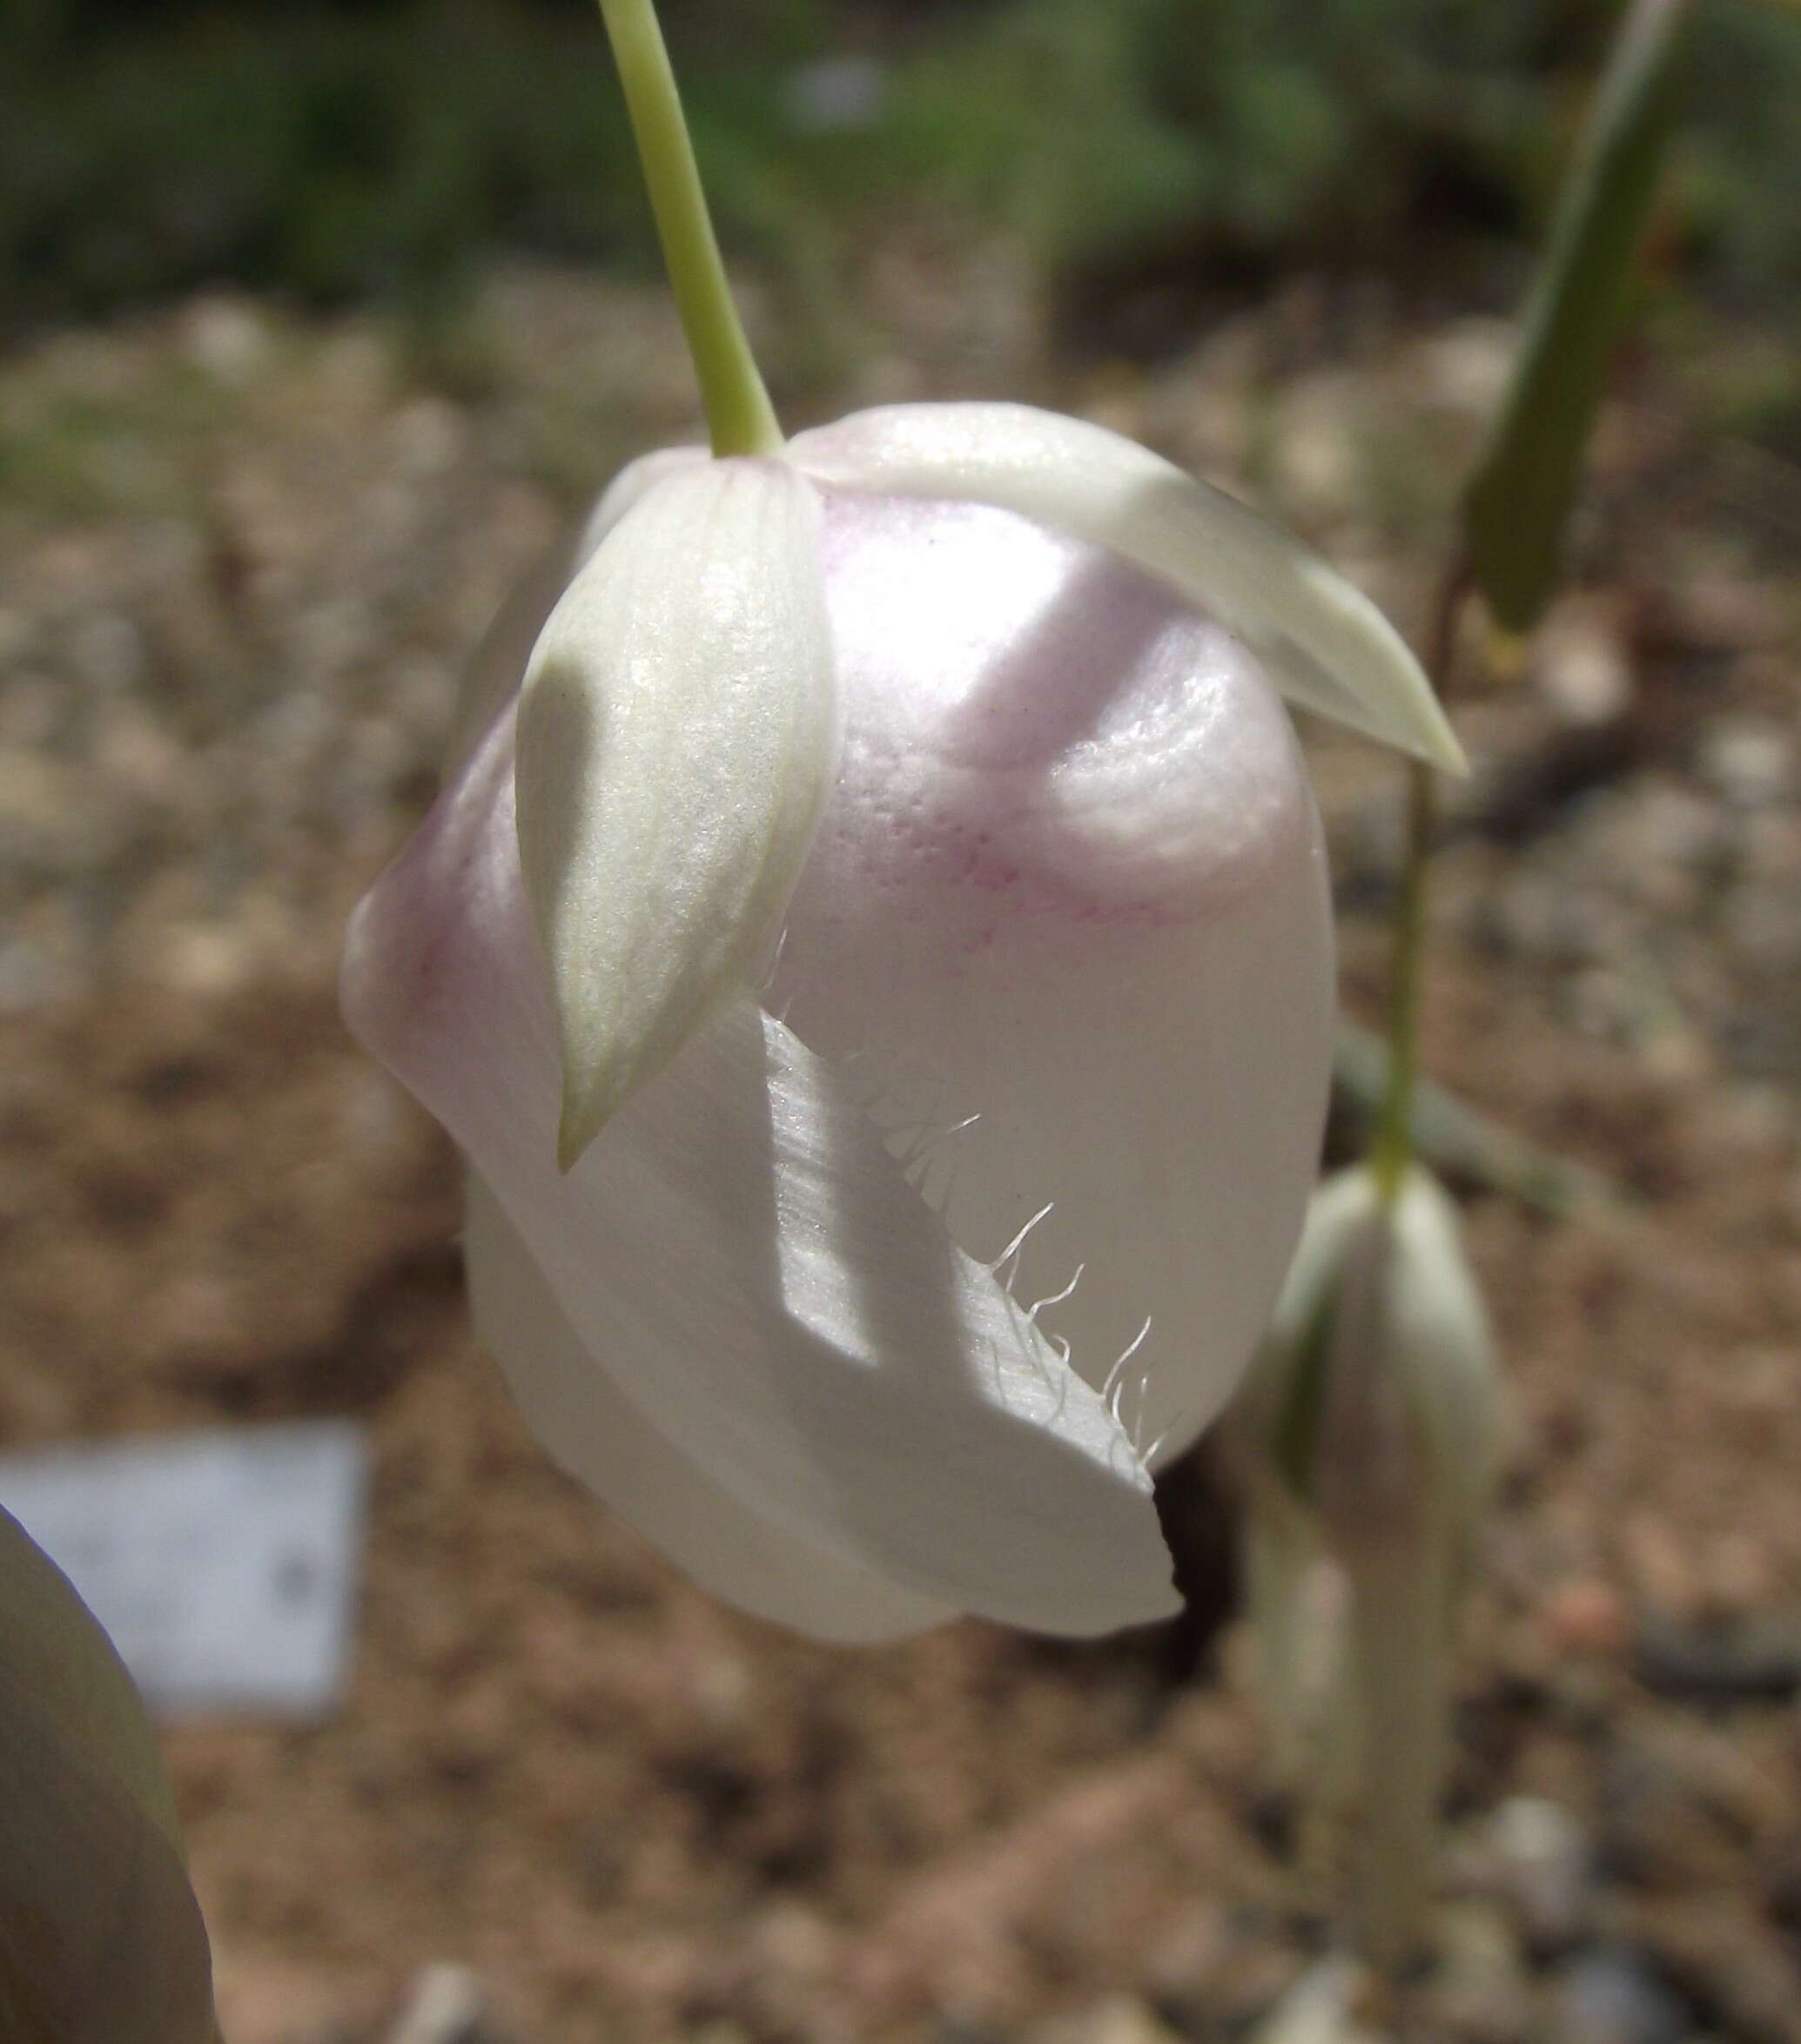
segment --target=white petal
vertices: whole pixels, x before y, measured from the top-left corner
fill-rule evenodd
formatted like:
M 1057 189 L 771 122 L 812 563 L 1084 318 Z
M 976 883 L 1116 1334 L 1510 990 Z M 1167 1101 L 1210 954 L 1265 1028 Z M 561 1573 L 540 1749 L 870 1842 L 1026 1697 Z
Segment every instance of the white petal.
M 870 491 L 998 505 L 1119 553 L 1244 637 L 1289 699 L 1455 772 L 1464 771 L 1463 754 L 1418 662 L 1376 607 L 1317 555 L 1226 494 L 1197 481 L 1139 445 L 1096 425 L 1026 407 L 989 402 L 878 407 L 796 436 L 787 451 L 795 464 L 821 481 Z
M 908 1591 L 826 1549 L 798 1539 L 739 1502 L 647 1420 L 615 1385 L 596 1350 L 577 1331 L 499 1200 L 478 1175 L 471 1174 L 464 1255 L 476 1335 L 500 1362 L 527 1421 L 561 1464 L 709 1592 L 746 1611 L 814 1637 L 850 1645 L 897 1640 L 958 1617 L 956 1610 Z
M 790 1533 L 932 1601 L 1047 1630 L 1084 1634 L 1166 1615 L 1175 1604 L 1146 1477 L 1102 1401 L 1064 1368 L 987 1271 L 960 1254 L 899 1173 L 850 1092 L 830 1069 L 745 998 L 722 1005 L 662 1074 L 628 1099 L 600 1141 L 563 1177 L 549 1158 L 557 1109 L 555 1025 L 536 957 L 511 824 L 511 732 L 502 721 L 356 914 L 346 943 L 343 995 L 351 1025 L 455 1134 L 507 1209 L 584 1343 L 601 1355 L 624 1396 L 723 1489 Z
M 1315 1171 L 1327 1093 L 1334 1005 L 1333 937 L 1318 822 L 1289 722 L 1244 647 L 1113 556 L 998 510 L 828 492 L 824 560 L 847 720 L 839 784 L 793 903 L 769 1004 L 809 1045 L 845 1065 L 966 1252 L 992 1259 L 1045 1208 L 1019 1254 L 1015 1294 L 1028 1305 L 1076 1288 L 1039 1315 L 1092 1384 L 1113 1384 L 1135 1439 L 1173 1454 L 1216 1413 L 1249 1358 L 1292 1249 Z
M 818 503 L 810 486 L 781 462 L 737 461 L 677 467 L 642 491 L 572 582 L 534 648 L 519 710 L 520 849 L 555 997 L 566 1086 L 558 1150 L 567 1167 L 632 1089 L 665 1065 L 722 997 L 763 972 L 830 783 L 836 756 L 837 707 L 817 562 Z

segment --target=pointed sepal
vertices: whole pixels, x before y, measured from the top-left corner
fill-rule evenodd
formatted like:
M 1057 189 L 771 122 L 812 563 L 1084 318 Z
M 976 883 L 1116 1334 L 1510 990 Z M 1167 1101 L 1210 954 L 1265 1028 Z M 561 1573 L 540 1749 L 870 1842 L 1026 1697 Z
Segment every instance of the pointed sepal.
M 820 504 L 807 481 L 776 461 L 742 460 L 682 467 L 648 488 L 603 539 L 552 613 L 529 660 L 519 713 L 517 812 L 523 873 L 554 988 L 565 1078 L 559 1160 L 568 1168 L 633 1088 L 665 1066 L 726 993 L 762 976 L 830 789 L 837 752 L 837 705 L 818 557 Z

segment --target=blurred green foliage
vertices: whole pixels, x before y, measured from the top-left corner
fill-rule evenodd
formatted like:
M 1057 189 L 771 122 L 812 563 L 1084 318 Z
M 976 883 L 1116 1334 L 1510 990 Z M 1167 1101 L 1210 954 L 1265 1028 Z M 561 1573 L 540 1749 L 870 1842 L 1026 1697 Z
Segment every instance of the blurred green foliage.
M 935 184 L 974 212 L 1015 219 L 1055 260 L 1171 242 L 1284 266 L 1300 259 L 1408 267 L 1409 248 L 1436 262 L 1448 239 L 1537 240 L 1620 8 L 1609 0 L 1014 0 L 985 13 L 971 32 L 900 71 L 883 138 L 896 170 L 917 185 Z M 1687 146 L 1677 240 L 1696 272 L 1717 286 L 1752 296 L 1787 293 L 1801 284 L 1801 212 L 1779 196 L 1801 189 L 1801 16 L 1738 0 L 1702 0 L 1683 108 Z
M 1087 266 L 1364 264 L 1396 271 L 1535 238 L 1616 9 L 1607 0 L 940 0 L 937 5 L 794 0 L 667 0 L 667 20 L 726 238 L 774 256 L 817 293 L 836 259 L 891 214 L 931 209 L 954 228 L 1018 232 L 1052 277 Z M 11 0 L 0 69 L 0 262 L 9 320 L 90 311 L 207 279 L 227 279 L 323 299 L 373 294 L 427 306 L 452 292 L 473 260 L 498 244 L 628 262 L 648 259 L 648 225 L 595 9 L 585 0 L 420 0 L 133 11 L 114 0 Z M 1777 196 L 1801 189 L 1801 20 L 1747 0 L 1705 0 L 1692 64 L 1675 248 L 1707 288 L 1764 299 L 1787 298 L 1801 282 L 1801 212 Z

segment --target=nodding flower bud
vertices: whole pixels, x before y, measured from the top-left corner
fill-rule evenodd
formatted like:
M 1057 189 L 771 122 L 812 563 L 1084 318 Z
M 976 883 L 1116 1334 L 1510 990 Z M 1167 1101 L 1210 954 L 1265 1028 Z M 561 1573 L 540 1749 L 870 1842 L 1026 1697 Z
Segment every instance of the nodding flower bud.
M 0 2036 L 8 2044 L 217 2044 L 208 1937 L 186 1873 L 175 1815 L 151 1731 L 131 1680 L 104 1633 L 66 1579 L 9 1516 L 0 1510 Z
M 1261 1674 L 1284 1764 L 1306 1778 L 1320 1817 L 1354 1830 L 1361 1858 L 1359 1916 L 1372 1957 L 1393 1962 L 1417 1935 L 1428 1892 L 1437 1801 L 1448 1751 L 1448 1657 L 1455 1616 L 1495 1486 L 1504 1427 L 1491 1333 L 1449 1199 L 1428 1173 L 1410 1165 L 1390 1200 L 1366 1166 L 1336 1175 L 1317 1191 L 1269 1329 L 1237 1405 L 1233 1428 L 1248 1494 L 1248 1594 Z M 1335 1580 L 1342 1623 L 1325 1639 L 1316 1586 Z

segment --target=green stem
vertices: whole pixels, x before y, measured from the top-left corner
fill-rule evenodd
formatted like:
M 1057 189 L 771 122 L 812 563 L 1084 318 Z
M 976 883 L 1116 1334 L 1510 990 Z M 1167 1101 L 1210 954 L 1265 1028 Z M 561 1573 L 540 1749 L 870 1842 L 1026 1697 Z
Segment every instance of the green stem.
M 1418 1021 L 1427 921 L 1429 863 L 1436 817 L 1436 775 L 1428 765 L 1409 760 L 1405 847 L 1394 925 L 1388 1030 L 1390 1058 L 1388 1083 L 1372 1153 L 1372 1167 L 1383 1205 L 1393 1206 L 1412 1156 L 1412 1124 L 1417 1059 Z M 1445 696 L 1455 655 L 1458 620 L 1472 581 L 1467 560 L 1460 554 L 1451 561 L 1440 583 L 1428 649 L 1427 669 L 1441 700 Z
M 715 456 L 767 454 L 780 450 L 783 438 L 733 303 L 653 0 L 599 0 L 619 71 L 672 287 L 697 374 Z

